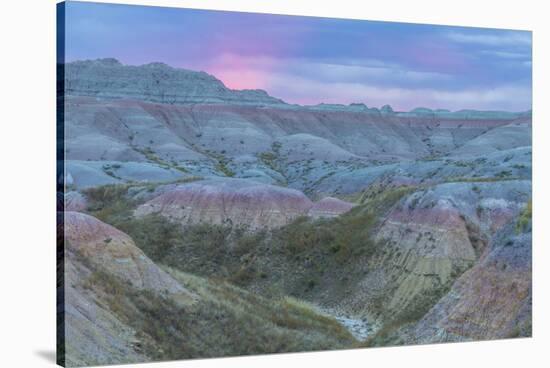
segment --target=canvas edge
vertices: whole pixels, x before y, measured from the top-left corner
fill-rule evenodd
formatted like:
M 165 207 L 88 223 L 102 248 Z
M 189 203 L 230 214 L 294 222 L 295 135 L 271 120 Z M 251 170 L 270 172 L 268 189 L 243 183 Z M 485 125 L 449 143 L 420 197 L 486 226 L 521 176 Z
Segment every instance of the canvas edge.
M 56 3 L 56 119 L 56 194 L 57 198 L 56 209 L 56 227 L 57 231 L 56 244 L 56 345 L 56 363 L 61 366 L 66 366 L 65 351 L 65 297 L 64 288 L 65 284 L 64 267 L 65 254 L 64 247 L 64 218 L 65 204 L 64 197 L 65 191 L 64 180 L 65 176 L 64 137 L 64 90 L 65 36 L 65 26 L 66 22 L 65 13 L 65 2 Z

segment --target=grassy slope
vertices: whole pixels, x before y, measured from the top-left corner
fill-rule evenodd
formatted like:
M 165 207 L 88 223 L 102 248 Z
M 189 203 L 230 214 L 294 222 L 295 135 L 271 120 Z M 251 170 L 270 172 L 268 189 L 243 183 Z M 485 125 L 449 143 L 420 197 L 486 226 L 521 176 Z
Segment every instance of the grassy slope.
M 331 318 L 322 315 L 306 304 L 287 298 L 276 300 L 270 300 L 260 297 L 222 281 L 209 280 L 170 269 L 166 270 L 191 291 L 198 295 L 198 301 L 191 305 L 180 303 L 175 299 L 148 291 L 141 291 L 133 288 L 115 276 L 99 271 L 93 272 L 90 277 L 82 281 L 82 287 L 99 295 L 106 307 L 115 314 L 117 318 L 137 331 L 133 344 L 134 348 L 154 360 L 182 359 L 300 351 L 336 349 L 354 346 L 358 343 L 348 331 Z
M 240 259 L 256 246 L 258 239 L 265 237 L 266 233 L 252 234 L 243 230 L 209 225 L 198 225 L 186 230 L 162 217 L 153 215 L 138 220 L 130 215 L 137 204 L 126 196 L 129 185 L 110 185 L 89 190 L 85 192 L 90 202 L 89 210 L 91 214 L 129 234 L 146 253 L 184 285 L 199 296 L 199 301 L 192 306 L 182 305 L 169 297 L 164 297 L 151 292 L 135 290 L 111 275 L 96 271 L 89 279 L 83 281 L 83 286 L 99 294 L 106 305 L 117 317 L 139 332 L 135 346 L 153 360 L 175 359 L 350 348 L 359 345 L 353 336 L 333 318 L 324 315 L 305 302 L 288 297 L 266 298 L 238 287 L 228 282 L 239 283 L 241 275 Z M 202 276 L 192 275 L 181 270 L 194 271 Z M 227 245 L 237 245 L 230 251 Z M 225 271 L 213 272 L 219 267 Z
M 384 213 L 405 195 L 414 189 L 406 187 L 393 188 L 364 199 L 364 203 L 338 218 L 314 220 L 303 217 L 277 230 L 251 233 L 242 228 L 231 228 L 219 225 L 201 224 L 183 227 L 168 221 L 160 215 L 150 215 L 138 219 L 131 216 L 131 209 L 137 205 L 125 199 L 124 190 L 118 192 L 111 187 L 97 188 L 91 197 L 94 215 L 129 234 L 143 251 L 156 262 L 186 272 L 205 277 L 215 277 L 259 293 L 267 297 L 279 297 L 287 295 L 324 304 L 335 304 L 364 277 L 365 266 L 380 249 L 380 245 L 372 239 L 375 229 Z M 105 193 L 117 192 L 116 197 Z

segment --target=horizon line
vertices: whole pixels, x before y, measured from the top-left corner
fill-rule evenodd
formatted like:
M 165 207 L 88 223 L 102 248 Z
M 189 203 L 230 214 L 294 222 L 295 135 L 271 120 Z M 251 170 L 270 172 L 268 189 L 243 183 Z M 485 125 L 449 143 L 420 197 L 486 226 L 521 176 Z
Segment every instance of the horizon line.
M 527 113 L 532 113 L 532 107 L 525 110 L 482 110 L 470 108 L 462 108 L 457 110 L 453 110 L 442 107 L 429 107 L 420 105 L 409 110 L 393 110 L 391 103 L 387 103 L 379 107 L 370 106 L 365 102 L 356 100 L 345 103 L 333 103 L 321 101 L 315 104 L 305 104 L 294 102 L 289 102 L 279 97 L 270 94 L 269 91 L 262 88 L 253 88 L 235 89 L 230 87 L 218 76 L 210 72 L 203 70 L 196 70 L 178 66 L 174 66 L 162 61 L 152 61 L 141 64 L 124 63 L 115 57 L 99 57 L 95 59 L 76 59 L 68 61 L 66 60 L 62 63 L 57 64 L 68 64 L 78 62 L 114 61 L 124 67 L 130 66 L 133 67 L 142 67 L 154 64 L 163 65 L 171 69 L 180 70 L 197 73 L 204 73 L 218 80 L 226 88 L 231 91 L 264 91 L 268 96 L 281 101 L 285 104 L 291 106 L 297 106 L 307 108 L 316 107 L 322 105 L 334 106 L 351 107 L 355 105 L 363 105 L 368 109 L 372 109 L 381 110 L 388 107 L 395 113 L 412 113 L 416 110 L 423 109 L 429 110 L 433 113 L 457 113 L 470 111 L 474 112 L 495 113 L 514 113 L 518 114 Z

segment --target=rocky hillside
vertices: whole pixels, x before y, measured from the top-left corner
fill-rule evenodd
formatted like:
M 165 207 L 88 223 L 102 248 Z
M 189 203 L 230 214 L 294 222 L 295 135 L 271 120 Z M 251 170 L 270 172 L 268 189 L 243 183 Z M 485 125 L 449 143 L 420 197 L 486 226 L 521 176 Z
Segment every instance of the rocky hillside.
M 306 215 L 312 206 L 312 202 L 302 193 L 296 190 L 239 179 L 225 178 L 204 180 L 176 186 L 162 194 L 139 206 L 135 212 L 135 216 L 140 217 L 155 213 L 159 213 L 173 221 L 185 224 L 205 222 L 212 224 L 227 224 L 233 226 L 245 225 L 254 229 L 278 227 L 289 223 L 295 218 Z
M 78 61 L 67 64 L 65 70 L 65 87 L 68 94 L 75 95 L 94 96 L 104 98 L 131 98 L 168 104 L 197 103 L 227 103 L 259 105 L 284 104 L 281 100 L 275 99 L 262 90 L 231 90 L 227 88 L 216 78 L 206 73 L 172 68 L 165 64 L 156 62 L 137 67 L 129 66 L 123 66 L 117 59 L 107 58 L 98 60 Z
M 128 67 L 113 59 L 74 62 L 66 65 L 65 132 L 65 193 L 58 196 L 58 205 L 65 208 L 65 239 L 67 363 L 74 365 L 356 347 L 531 336 L 531 113 L 433 110 L 422 108 L 400 113 L 387 105 L 379 109 L 362 104 L 301 106 L 288 104 L 261 91 L 233 91 L 207 73 L 176 69 L 160 63 Z
M 107 300 L 118 295 L 109 295 L 122 292 L 113 285 L 107 285 L 110 277 L 125 287 L 160 295 L 165 294 L 183 304 L 191 304 L 197 298 L 156 265 L 137 248 L 129 236 L 89 215 L 76 212 L 65 212 L 64 217 L 65 261 L 65 326 L 66 342 L 65 351 L 68 365 L 101 364 L 110 364 L 123 361 L 136 362 L 146 360 L 146 356 L 132 346 L 137 331 L 126 324 L 122 316 L 118 315 L 106 304 Z M 105 289 L 97 290 L 100 286 Z
M 207 176 L 230 176 L 289 186 L 303 191 L 322 190 L 328 194 L 345 188 L 349 178 L 342 175 L 367 175 L 396 168 L 418 177 L 416 165 L 423 171 L 449 165 L 432 160 L 462 161 L 493 156 L 500 161 L 518 149 L 530 146 L 531 128 L 529 113 L 480 112 L 470 111 L 448 112 L 423 109 L 406 113 L 394 112 L 390 107 L 380 110 L 357 104 L 346 106 L 333 105 L 303 106 L 264 102 L 268 95 L 254 96 L 244 102 L 238 98 L 240 92 L 226 89 L 220 81 L 209 75 L 156 64 L 140 66 L 124 66 L 113 59 L 67 63 L 65 108 L 66 128 L 65 132 L 68 182 L 79 188 L 104 184 L 143 180 L 158 181 L 176 180 L 189 174 Z M 170 94 L 182 94 L 182 99 L 169 102 L 160 97 L 167 94 L 166 89 L 174 90 Z M 473 170 L 456 170 L 447 175 L 463 175 Z M 162 84 L 157 86 L 154 79 L 162 77 Z M 530 165 L 528 158 L 521 165 Z M 488 169 L 478 164 L 481 171 Z
M 352 345 L 357 342 L 350 333 L 333 319 L 322 314 L 306 303 L 290 298 L 269 300 L 222 282 L 215 282 L 169 269 L 164 270 L 155 264 L 137 248 L 129 236 L 89 215 L 75 212 L 66 212 L 64 225 L 65 243 L 65 294 L 64 314 L 65 343 L 62 360 L 68 366 L 116 364 L 159 360 L 271 353 L 269 352 L 335 349 Z

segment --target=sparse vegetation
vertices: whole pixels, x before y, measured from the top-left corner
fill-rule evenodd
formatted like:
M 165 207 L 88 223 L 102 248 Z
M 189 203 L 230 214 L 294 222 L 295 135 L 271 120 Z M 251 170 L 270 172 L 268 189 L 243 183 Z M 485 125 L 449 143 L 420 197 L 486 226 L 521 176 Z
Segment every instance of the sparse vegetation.
M 223 225 L 201 224 L 182 226 L 155 213 L 138 219 L 132 216 L 132 210 L 138 204 L 128 199 L 127 193 L 132 184 L 103 186 L 89 190 L 86 194 L 91 203 L 91 210 L 94 215 L 131 236 L 137 246 L 158 264 L 163 264 L 185 272 L 190 272 L 199 276 L 215 278 L 246 287 L 258 288 L 266 296 L 273 297 L 291 295 L 301 298 L 307 297 L 319 289 L 328 290 L 336 299 L 343 290 L 343 285 L 363 277 L 362 266 L 377 252 L 378 244 L 371 239 L 380 215 L 412 189 L 396 188 L 367 199 L 366 203 L 337 218 L 321 220 L 299 218 L 290 224 L 274 231 L 262 231 L 252 232 L 243 227 L 231 227 Z
M 214 169 L 219 172 L 228 177 L 234 177 L 235 173 L 230 167 L 231 159 L 225 156 L 226 151 L 224 150 L 218 152 L 211 150 L 207 149 L 198 151 L 209 157 L 214 161 Z
M 367 347 L 384 346 L 401 345 L 406 342 L 401 338 L 400 333 L 403 330 L 417 322 L 425 315 L 438 300 L 446 294 L 452 285 L 451 281 L 433 288 L 427 289 L 422 293 L 416 296 L 401 312 L 386 319 L 386 321 L 378 331 L 361 344 L 361 346 Z M 455 274 L 455 279 L 462 273 L 457 270 Z M 387 310 L 380 312 L 387 313 Z
M 215 169 L 220 172 L 225 176 L 229 177 L 233 177 L 236 175 L 235 174 L 228 166 L 228 165 L 227 161 L 223 160 L 219 160 L 215 165 Z
M 130 235 L 141 249 L 156 262 L 204 277 L 213 277 L 226 280 L 238 285 L 249 287 L 256 285 L 267 295 L 292 295 L 301 297 L 319 287 L 335 289 L 337 295 L 343 284 L 362 277 L 361 266 L 376 253 L 379 247 L 372 237 L 379 215 L 383 213 L 411 189 L 396 188 L 369 200 L 367 204 L 357 207 L 343 216 L 331 219 L 314 220 L 304 217 L 298 218 L 291 223 L 276 230 L 251 232 L 244 227 L 235 227 L 202 223 L 183 227 L 159 215 L 153 214 L 137 219 L 132 217 L 114 225 Z
M 84 190 L 84 193 L 89 200 L 94 204 L 102 208 L 109 203 L 113 203 L 118 201 L 122 199 L 127 192 L 130 185 L 128 184 L 111 184 L 107 185 L 94 187 Z
M 104 164 L 102 168 L 105 174 L 106 174 L 116 179 L 121 179 L 120 177 L 115 174 L 114 170 L 118 169 L 122 166 L 118 164 Z
M 279 242 L 282 249 L 291 257 L 306 255 L 310 258 L 321 258 L 325 254 L 332 254 L 338 263 L 348 262 L 351 257 L 355 257 L 361 255 L 370 256 L 376 251 L 376 245 L 372 238 L 372 229 L 376 222 L 376 218 L 374 214 L 361 208 L 356 208 L 336 219 L 313 221 L 304 217 L 298 219 L 276 232 L 275 237 Z
M 126 195 L 132 184 L 111 184 L 102 186 L 90 188 L 83 191 L 89 203 L 88 211 L 93 213 L 94 216 L 102 220 L 113 221 L 112 218 L 129 217 L 133 206 L 132 201 L 127 198 Z
M 82 191 L 88 201 L 88 206 L 87 211 L 99 219 L 116 227 L 128 221 L 131 221 L 131 211 L 139 204 L 133 200 L 127 195 L 130 188 L 142 188 L 148 191 L 153 191 L 155 187 L 161 184 L 178 183 L 186 183 L 201 180 L 203 177 L 192 176 L 173 181 L 162 183 L 138 183 L 110 184 L 86 189 Z
M 303 300 L 314 300 L 320 289 L 334 300 L 342 297 L 344 292 L 364 277 L 364 267 L 371 261 L 385 257 L 399 258 L 402 253 L 391 246 L 374 241 L 373 236 L 381 218 L 399 201 L 419 187 L 373 185 L 358 198 L 359 205 L 343 215 L 334 218 L 314 220 L 308 217 L 299 217 L 289 224 L 275 230 L 252 232 L 247 228 L 203 223 L 183 226 L 155 213 L 138 219 L 129 215 L 136 204 L 128 199 L 128 191 L 134 184 L 104 186 L 88 190 L 86 194 L 95 215 L 130 235 L 141 249 L 158 264 L 169 268 L 170 272 L 192 284 L 202 280 L 211 298 L 200 303 L 202 309 L 174 304 L 167 299 L 143 292 L 122 292 L 114 285 L 113 295 L 119 296 L 110 307 L 115 311 L 121 311 L 138 302 L 137 312 L 140 319 L 157 319 L 141 327 L 140 344 L 147 352 L 162 351 L 157 357 L 174 358 L 205 356 L 203 345 L 194 340 L 186 343 L 181 332 L 195 328 L 205 329 L 208 324 L 219 323 L 231 340 L 235 323 L 248 324 L 243 330 L 250 333 L 266 322 L 278 331 L 265 333 L 276 342 L 271 346 L 247 341 L 242 350 L 217 336 L 218 329 L 207 340 L 222 346 L 212 356 L 234 354 L 301 350 L 303 342 L 297 342 L 296 333 L 329 334 L 332 344 L 322 349 L 334 348 L 334 341 L 346 341 L 343 346 L 356 346 L 358 342 L 349 339 L 348 332 L 336 321 L 321 315 Z M 388 298 L 393 294 L 390 289 L 369 304 L 369 313 L 380 316 L 383 326 L 361 346 L 394 345 L 404 343 L 402 332 L 417 321 L 449 290 L 453 282 L 467 267 L 455 270 L 446 284 L 429 288 L 409 302 L 400 312 L 388 315 Z M 518 229 L 525 227 L 531 216 L 530 201 L 518 220 Z M 255 321 L 241 321 L 250 309 L 261 310 Z M 178 344 L 189 344 L 185 349 L 178 349 L 168 340 Z M 466 178 L 466 181 L 487 181 L 487 178 Z M 264 303 L 269 306 L 269 315 L 263 316 Z M 295 340 L 289 341 L 287 331 L 293 331 Z M 230 285 L 239 286 L 258 293 L 247 292 Z M 481 193 L 479 186 L 473 184 L 472 191 Z M 190 282 L 188 272 L 198 276 Z M 413 207 L 418 205 L 413 198 L 408 203 Z M 95 283 L 105 283 L 98 275 Z M 189 316 L 200 322 L 194 325 Z M 240 298 L 244 298 L 246 306 L 242 306 Z M 325 344 L 324 336 L 318 343 Z
M 509 170 L 503 170 L 499 172 L 495 175 L 499 178 L 503 178 L 510 177 L 512 174 L 513 173 Z
M 58 288 L 67 303 L 68 318 L 58 321 L 59 338 L 68 333 L 68 365 L 128 363 L 124 360 L 161 360 L 393 345 L 430 342 L 527 336 L 531 334 L 531 250 L 532 204 L 530 197 L 532 131 L 529 114 L 421 109 L 394 113 L 391 107 L 369 108 L 364 104 L 303 106 L 286 105 L 262 91 L 233 91 L 205 73 L 182 70 L 157 63 L 126 68 L 112 58 L 66 64 L 69 77 L 88 76 L 86 81 L 71 81 L 64 107 L 67 115 L 65 143 L 66 170 L 58 172 L 58 206 L 85 212 L 127 234 L 132 239 L 82 214 L 67 213 L 65 226 L 58 226 Z M 201 179 L 188 173 L 202 173 L 210 179 L 187 188 L 155 181 L 162 177 L 188 177 L 171 183 L 183 183 Z M 124 183 L 81 189 L 104 181 Z M 64 362 L 65 342 L 60 340 L 59 359 Z M 114 83 L 102 83 L 106 70 Z M 76 193 L 62 193 L 63 182 Z M 353 206 L 326 197 L 353 202 Z M 128 177 L 141 182 L 125 182 Z
M 293 299 L 269 300 L 222 282 L 204 279 L 168 269 L 171 274 L 191 291 L 199 295 L 199 300 L 193 304 L 180 303 L 170 296 L 162 296 L 152 291 L 135 289 L 115 276 L 96 270 L 83 283 L 84 288 L 100 293 L 103 301 L 118 318 L 136 330 L 134 346 L 145 353 L 154 360 L 194 358 L 315 350 L 337 349 L 353 345 L 356 341 L 347 330 L 331 318 L 319 314 L 306 304 Z
M 287 185 L 286 179 L 285 170 L 280 167 L 281 164 L 280 159 L 282 158 L 281 155 L 280 150 L 283 145 L 279 142 L 273 142 L 270 151 L 266 151 L 262 152 L 257 155 L 258 159 L 266 166 L 272 170 L 278 172 L 281 176 L 285 177 L 285 182 L 279 184 Z
M 529 200 L 520 214 L 516 224 L 516 233 L 519 234 L 525 232 L 528 228 L 532 218 L 532 201 L 530 198 Z
M 139 147 L 132 144 L 132 149 L 139 153 L 143 154 L 146 158 L 149 161 L 156 164 L 161 167 L 167 169 L 174 169 L 186 173 L 190 172 L 186 168 L 180 165 L 174 161 L 168 162 L 161 158 L 155 153 L 151 147 Z M 152 141 L 150 141 L 150 144 L 155 143 Z
M 507 171 L 503 171 L 498 174 L 494 177 L 449 177 L 444 181 L 450 183 L 455 182 L 494 182 L 510 180 L 518 180 L 518 177 L 511 176 L 511 172 Z

